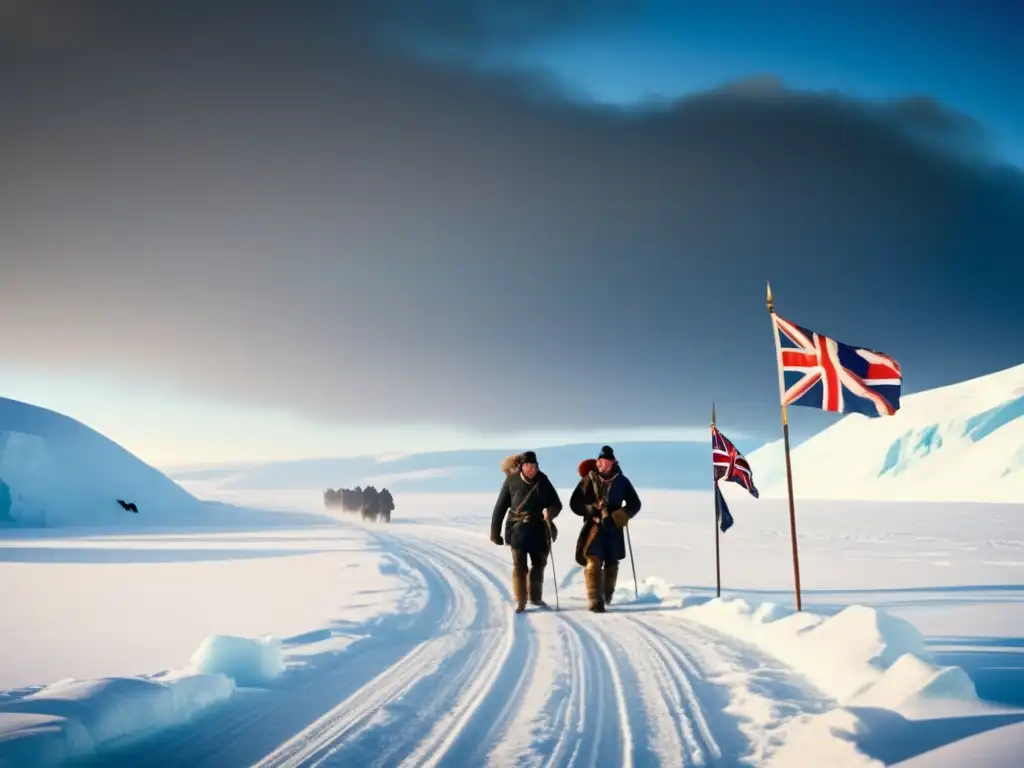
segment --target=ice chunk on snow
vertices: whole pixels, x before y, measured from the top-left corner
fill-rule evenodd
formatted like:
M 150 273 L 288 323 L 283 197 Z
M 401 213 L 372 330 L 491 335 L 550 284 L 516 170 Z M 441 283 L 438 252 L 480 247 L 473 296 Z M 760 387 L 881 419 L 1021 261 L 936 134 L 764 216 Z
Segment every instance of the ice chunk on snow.
M 275 678 L 286 670 L 279 640 L 271 637 L 257 638 L 248 638 L 225 635 L 213 635 L 206 638 L 190 659 L 191 667 L 199 672 L 224 674 L 232 679 L 238 686 L 258 686 Z
M 231 696 L 237 686 L 257 685 L 277 677 L 285 668 L 279 641 L 270 637 L 253 639 L 223 635 L 214 635 L 205 639 L 191 658 L 191 669 L 175 671 L 160 677 L 116 677 L 87 680 L 63 680 L 25 697 L 0 704 L 0 765 L 51 765 L 82 757 L 117 742 L 123 743 L 188 720 L 197 712 Z
M 232 680 L 221 674 L 189 674 L 163 680 L 135 677 L 122 677 L 63 681 L 22 698 L 0 704 L 0 765 L 50 765 L 85 756 L 116 741 L 133 739 L 165 727 L 186 721 L 206 706 L 229 697 L 235 688 Z

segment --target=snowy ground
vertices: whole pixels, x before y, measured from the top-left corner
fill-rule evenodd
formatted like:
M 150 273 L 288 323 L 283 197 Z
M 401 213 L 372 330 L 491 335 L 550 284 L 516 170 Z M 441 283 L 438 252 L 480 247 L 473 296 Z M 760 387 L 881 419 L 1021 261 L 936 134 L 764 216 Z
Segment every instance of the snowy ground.
M 737 526 L 722 537 L 723 601 L 714 598 L 714 545 L 710 493 L 648 492 L 643 512 L 631 526 L 640 597 L 635 599 L 629 561 L 623 563 L 614 611 L 600 616 L 585 611 L 583 577 L 572 559 L 577 520 L 566 510 L 554 558 L 561 612 L 511 613 L 509 552 L 486 541 L 491 495 L 400 497 L 392 526 L 367 527 L 347 519 L 331 527 L 248 533 L 147 532 L 143 535 L 6 534 L 0 541 L 0 583 L 17 586 L 2 593 L 0 692 L 0 764 L 37 765 L 71 752 L 96 765 L 830 765 L 1012 765 L 1024 736 L 1024 520 L 1013 506 L 809 502 L 797 505 L 805 612 L 793 613 L 792 570 L 785 501 L 729 498 Z M 319 505 L 319 490 L 291 497 L 295 507 Z M 555 602 L 550 572 L 544 597 Z

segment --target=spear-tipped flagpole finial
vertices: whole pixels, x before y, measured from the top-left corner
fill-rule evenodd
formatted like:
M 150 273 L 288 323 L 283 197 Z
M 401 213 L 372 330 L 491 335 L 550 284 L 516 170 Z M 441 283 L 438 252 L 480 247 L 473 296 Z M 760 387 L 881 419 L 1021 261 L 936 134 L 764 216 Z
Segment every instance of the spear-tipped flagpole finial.
M 716 424 L 716 415 L 715 406 L 713 402 L 712 409 L 711 421 L 711 425 L 713 428 Z
M 773 313 L 774 309 L 772 292 L 771 287 L 769 281 L 767 284 L 767 306 L 769 313 Z

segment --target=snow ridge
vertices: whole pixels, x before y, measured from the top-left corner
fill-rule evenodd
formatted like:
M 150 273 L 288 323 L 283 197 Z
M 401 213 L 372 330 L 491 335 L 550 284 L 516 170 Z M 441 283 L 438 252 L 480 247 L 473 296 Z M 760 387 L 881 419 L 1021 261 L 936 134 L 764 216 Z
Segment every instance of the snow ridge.
M 798 498 L 874 500 L 1016 502 L 1024 497 L 1024 364 L 993 374 L 903 397 L 901 409 L 893 416 L 873 419 L 852 413 L 791 450 L 794 492 Z M 781 439 L 755 450 L 748 457 L 763 498 L 786 496 L 783 447 Z

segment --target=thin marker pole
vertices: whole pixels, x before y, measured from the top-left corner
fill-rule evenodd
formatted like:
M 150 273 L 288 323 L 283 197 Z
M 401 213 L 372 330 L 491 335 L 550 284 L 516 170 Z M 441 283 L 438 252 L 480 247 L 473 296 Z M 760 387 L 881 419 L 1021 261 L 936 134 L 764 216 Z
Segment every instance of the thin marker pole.
M 716 581 L 716 596 L 721 597 L 720 553 L 720 539 L 719 526 L 720 514 L 717 491 L 717 480 L 715 471 L 714 460 L 712 462 L 713 488 L 713 495 L 715 512 L 714 519 L 715 543 Z M 711 424 L 712 433 L 714 433 L 716 426 L 716 416 L 714 403 L 713 402 Z
M 768 282 L 767 289 L 767 307 L 771 318 L 773 329 L 773 340 L 776 346 L 783 434 L 788 494 L 792 553 L 793 561 L 796 607 L 798 611 L 802 610 L 798 547 L 797 540 L 794 498 L 787 411 L 785 401 L 785 388 L 782 363 L 782 352 L 778 339 L 778 330 L 776 322 L 771 288 Z

